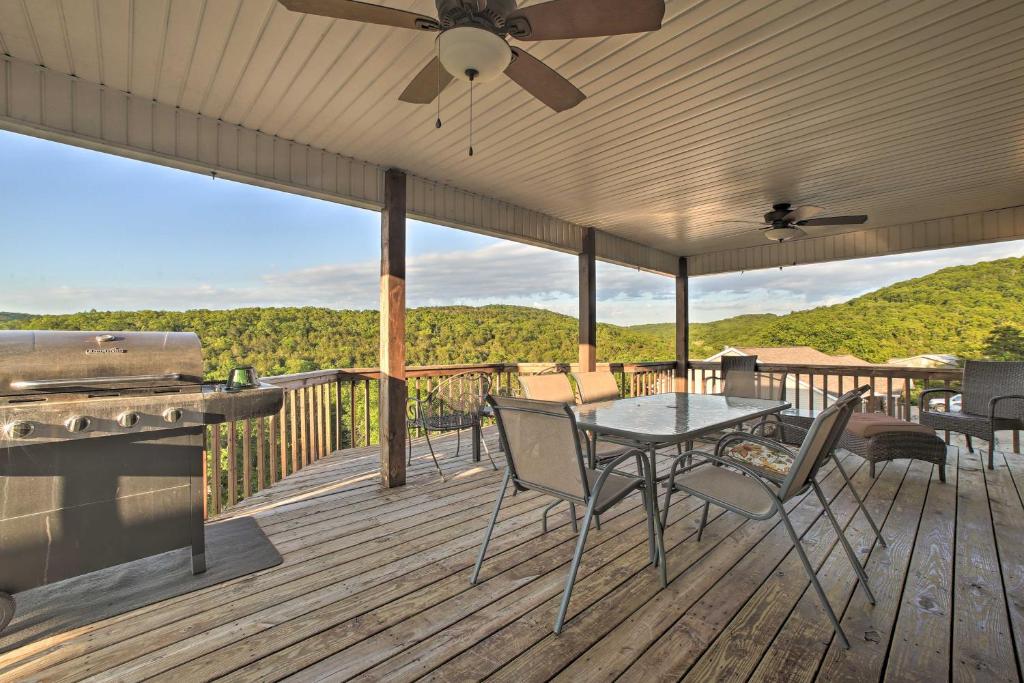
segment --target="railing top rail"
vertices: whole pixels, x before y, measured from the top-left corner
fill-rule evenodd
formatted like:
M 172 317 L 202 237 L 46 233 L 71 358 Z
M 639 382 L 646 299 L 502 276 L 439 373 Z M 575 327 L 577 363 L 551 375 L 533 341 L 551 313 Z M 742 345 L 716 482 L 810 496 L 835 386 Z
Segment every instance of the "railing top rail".
M 758 361 L 757 368 L 763 372 L 785 372 L 805 374 L 812 373 L 850 376 L 855 375 L 865 377 L 895 377 L 915 379 L 961 379 L 963 371 L 959 368 L 926 368 L 890 365 L 838 365 L 762 363 Z M 717 361 L 690 361 L 689 367 L 696 369 L 719 369 L 721 364 Z

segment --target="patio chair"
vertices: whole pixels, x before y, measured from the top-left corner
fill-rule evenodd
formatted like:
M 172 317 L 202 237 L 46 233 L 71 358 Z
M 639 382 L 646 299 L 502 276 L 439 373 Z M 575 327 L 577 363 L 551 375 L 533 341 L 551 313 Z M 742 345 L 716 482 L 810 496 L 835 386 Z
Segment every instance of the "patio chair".
M 423 430 L 431 456 L 442 480 L 445 478 L 430 439 L 430 432 L 441 433 L 457 431 L 456 458 L 461 446 L 461 429 L 472 429 L 479 423 L 485 398 L 491 388 L 491 375 L 475 371 L 470 371 L 451 376 L 434 387 L 423 397 L 410 397 L 408 401 L 408 426 L 410 430 L 416 428 Z M 498 470 L 486 442 L 481 435 L 481 442 L 493 468 Z M 408 464 L 412 463 L 412 440 L 408 438 Z
M 849 642 L 802 547 L 785 508 L 786 502 L 809 489 L 814 491 L 836 533 L 870 603 L 875 603 L 864 568 L 846 538 L 815 478 L 818 468 L 831 454 L 861 396 L 861 391 L 851 391 L 841 397 L 814 420 L 798 452 L 794 454 L 781 444 L 761 436 L 740 432 L 727 435 L 720 440 L 714 455 L 698 451 L 687 452 L 673 460 L 665 495 L 663 514 L 667 516 L 672 494 L 677 489 L 705 501 L 697 537 L 699 543 L 706 523 L 709 507 L 712 503 L 752 520 L 765 520 L 779 515 L 806 572 L 843 646 L 849 649 Z M 765 469 L 723 455 L 729 445 L 737 440 L 762 444 L 770 449 L 781 449 L 793 458 L 783 477 L 769 476 Z M 699 454 L 704 460 L 679 470 L 686 457 Z
M 571 404 L 576 402 L 576 398 L 568 378 L 564 373 L 551 374 L 520 375 L 518 379 L 524 397 L 536 400 L 551 401 Z
M 592 520 L 634 492 L 640 492 L 647 518 L 649 550 L 652 562 L 660 567 L 662 586 L 667 585 L 661 527 L 656 515 L 652 492 L 647 490 L 646 460 L 638 450 L 624 453 L 602 470 L 589 469 L 584 460 L 574 413 L 568 404 L 527 399 L 489 396 L 487 400 L 495 414 L 507 464 L 490 522 L 486 530 L 471 578 L 472 585 L 477 584 L 481 568 L 509 481 L 517 491 L 533 490 L 556 498 L 555 502 L 568 501 L 572 507 L 575 521 L 575 504 L 585 504 L 586 508 L 554 627 L 554 633 L 561 633 L 575 580 Z M 639 477 L 615 471 L 616 466 L 635 456 L 641 468 Z
M 720 394 L 728 396 L 752 398 L 756 396 L 756 376 L 757 356 L 753 355 L 746 356 L 720 356 L 720 372 L 704 378 L 706 394 L 708 382 L 716 381 L 720 382 Z
M 973 453 L 972 436 L 988 441 L 988 469 L 994 468 L 995 431 L 1024 429 L 1024 362 L 968 361 L 965 364 L 961 389 L 937 388 L 924 390 L 919 397 L 919 423 L 937 430 L 944 430 L 963 434 L 966 438 L 968 449 Z M 928 408 L 929 396 L 944 393 L 962 393 L 961 410 L 946 412 L 933 411 Z
M 579 393 L 581 404 L 593 403 L 619 399 L 620 395 L 618 383 L 613 373 L 606 371 L 580 372 L 572 373 Z M 595 435 L 586 439 L 588 448 L 588 460 L 592 468 L 616 458 L 634 447 L 599 439 Z

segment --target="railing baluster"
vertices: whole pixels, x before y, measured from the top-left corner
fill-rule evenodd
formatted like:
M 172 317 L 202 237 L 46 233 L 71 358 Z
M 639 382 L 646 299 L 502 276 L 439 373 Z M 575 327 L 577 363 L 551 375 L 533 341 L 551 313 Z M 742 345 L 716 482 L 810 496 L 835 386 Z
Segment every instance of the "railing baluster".
M 268 454 L 269 476 L 269 485 L 278 482 L 278 456 L 277 443 L 280 420 L 280 413 L 270 416 L 268 435 Z
M 236 423 L 232 421 L 228 423 L 228 505 L 234 505 L 237 501 L 237 476 L 236 445 L 237 436 L 236 427 Z
M 218 515 L 221 510 L 222 467 L 221 462 L 221 424 L 216 424 L 211 426 L 212 436 L 212 446 L 213 468 L 212 466 L 213 483 L 211 487 L 213 513 Z
M 300 390 L 297 389 L 290 392 L 291 396 L 290 405 L 291 431 L 292 474 L 298 471 L 301 467 L 299 455 L 299 433 L 298 410 L 299 394 Z
M 257 461 L 257 482 L 256 491 L 262 490 L 266 484 L 265 480 L 266 474 L 265 457 L 266 419 L 261 417 L 257 419 L 257 447 L 256 451 Z
M 251 494 L 252 474 L 251 447 L 251 438 L 252 434 L 251 419 L 246 418 L 243 423 L 243 437 L 242 452 L 243 464 L 242 475 L 243 479 L 242 496 L 243 499 Z
M 364 383 L 363 397 L 364 401 L 364 446 L 369 446 L 371 443 L 371 402 L 370 381 L 368 378 Z
M 210 452 L 208 445 L 208 429 L 204 428 L 202 431 L 202 466 L 203 516 L 204 520 L 209 518 L 209 483 L 208 468 Z

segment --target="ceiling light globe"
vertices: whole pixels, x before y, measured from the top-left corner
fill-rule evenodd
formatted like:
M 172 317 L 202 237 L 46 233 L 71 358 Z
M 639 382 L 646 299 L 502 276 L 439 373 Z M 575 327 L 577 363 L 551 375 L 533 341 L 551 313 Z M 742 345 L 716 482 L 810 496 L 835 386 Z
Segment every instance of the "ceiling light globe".
M 467 72 L 474 72 L 473 81 L 488 81 L 503 73 L 512 61 L 512 53 L 509 45 L 503 38 L 485 29 L 468 26 L 462 26 L 446 30 L 438 36 L 441 64 L 452 76 L 467 81 L 471 80 Z
M 763 233 L 766 239 L 773 241 L 786 241 L 803 236 L 807 233 L 796 227 L 786 226 L 788 227 L 775 227 L 764 230 Z

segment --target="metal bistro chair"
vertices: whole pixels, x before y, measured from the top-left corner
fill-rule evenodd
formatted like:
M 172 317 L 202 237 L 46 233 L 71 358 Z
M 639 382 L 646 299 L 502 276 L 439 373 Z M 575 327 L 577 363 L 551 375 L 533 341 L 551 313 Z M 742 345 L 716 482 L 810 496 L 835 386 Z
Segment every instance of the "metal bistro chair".
M 457 432 L 456 458 L 461 446 L 461 430 L 474 428 L 481 419 L 481 412 L 491 385 L 491 375 L 476 371 L 471 371 L 451 376 L 434 387 L 423 397 L 410 397 L 408 404 L 408 425 L 410 429 L 418 428 L 423 430 L 431 456 L 442 480 L 445 479 L 430 439 L 430 432 Z M 481 442 L 493 468 L 498 470 L 485 440 L 481 437 Z M 412 463 L 412 442 L 408 439 L 408 464 Z
M 561 633 L 575 580 L 592 520 L 635 491 L 641 492 L 648 525 L 648 539 L 651 561 L 660 567 L 662 586 L 667 585 L 661 527 L 656 515 L 652 492 L 647 491 L 645 484 L 648 476 L 645 458 L 640 457 L 641 476 L 634 476 L 615 471 L 616 466 L 635 455 L 633 451 L 622 454 L 601 471 L 587 467 L 582 451 L 575 416 L 569 404 L 517 398 L 489 396 L 487 400 L 494 410 L 507 464 L 505 473 L 471 578 L 471 583 L 476 585 L 485 555 L 509 481 L 517 491 L 534 490 L 586 508 L 554 627 L 554 633 Z
M 965 435 L 969 451 L 973 453 L 972 436 L 988 441 L 988 469 L 994 468 L 995 431 L 1024 429 L 1024 362 L 967 361 L 964 368 L 962 386 L 959 391 L 946 388 L 926 389 L 919 397 L 919 423 L 937 430 L 947 430 Z M 944 412 L 928 410 L 928 396 L 942 393 L 962 393 L 962 406 L 960 411 Z
M 831 454 L 862 394 L 850 391 L 819 414 L 812 424 L 798 453 L 794 454 L 791 467 L 780 481 L 766 477 L 764 472 L 720 454 L 730 439 L 759 440 L 775 446 L 782 446 L 768 439 L 745 433 L 728 434 L 719 442 L 715 455 L 696 451 L 685 453 L 673 460 L 664 501 L 664 513 L 668 511 L 673 491 L 680 490 L 705 501 L 697 541 L 701 539 L 709 508 L 712 503 L 752 520 L 765 520 L 779 515 L 806 572 L 844 648 L 849 648 L 849 642 L 807 557 L 785 509 L 785 502 L 811 488 L 826 512 L 871 604 L 876 603 L 864 569 L 846 538 L 815 478 L 818 468 Z M 690 454 L 703 456 L 704 460 L 680 471 L 679 466 Z

